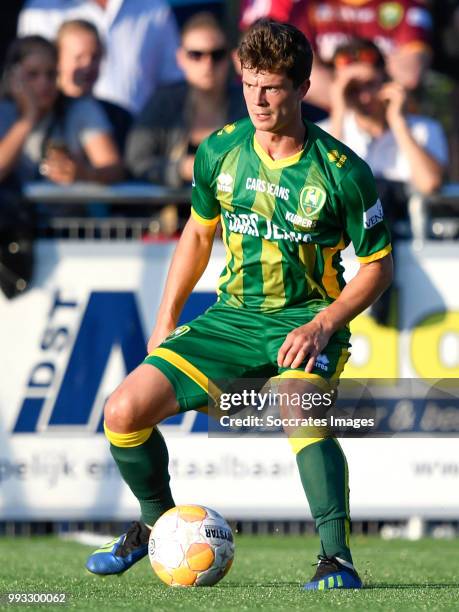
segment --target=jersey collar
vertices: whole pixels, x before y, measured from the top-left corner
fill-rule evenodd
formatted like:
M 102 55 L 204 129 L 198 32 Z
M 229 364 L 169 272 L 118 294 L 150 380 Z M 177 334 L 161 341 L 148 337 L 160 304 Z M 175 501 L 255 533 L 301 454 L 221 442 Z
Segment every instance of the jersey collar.
M 254 133 L 253 140 L 253 146 L 256 154 L 267 167 L 271 170 L 279 169 L 284 168 L 297 163 L 300 159 L 304 151 L 304 147 L 298 152 L 288 157 L 273 160 L 266 152 L 258 142 Z

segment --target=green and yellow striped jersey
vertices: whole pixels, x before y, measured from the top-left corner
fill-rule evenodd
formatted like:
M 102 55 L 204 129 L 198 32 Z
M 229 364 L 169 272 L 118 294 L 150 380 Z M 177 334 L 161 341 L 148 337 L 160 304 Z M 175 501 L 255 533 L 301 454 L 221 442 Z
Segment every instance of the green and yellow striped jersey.
M 273 312 L 289 307 L 315 303 L 320 307 L 336 299 L 345 284 L 340 253 L 352 240 L 357 256 L 361 262 L 369 262 L 383 257 L 391 250 L 389 233 L 370 169 L 365 162 L 343 144 L 310 122 L 306 122 L 307 134 L 304 149 L 296 155 L 273 161 L 257 142 L 254 127 L 249 119 L 243 119 L 214 133 L 200 145 L 195 159 L 192 198 L 192 215 L 199 222 L 208 225 L 221 221 L 227 256 L 226 266 L 220 277 L 218 293 L 220 303 L 238 307 Z

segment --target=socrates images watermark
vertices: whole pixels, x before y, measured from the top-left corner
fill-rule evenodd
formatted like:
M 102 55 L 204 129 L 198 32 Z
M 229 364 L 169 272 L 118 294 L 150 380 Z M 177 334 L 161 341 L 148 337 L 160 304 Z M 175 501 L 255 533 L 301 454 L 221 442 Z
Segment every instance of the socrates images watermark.
M 341 427 L 366 428 L 374 426 L 374 418 L 357 418 L 338 416 L 332 413 L 326 414 L 333 405 L 335 397 L 334 391 L 283 392 L 275 391 L 270 388 L 266 390 L 258 391 L 254 389 L 244 389 L 238 392 L 221 393 L 218 399 L 219 414 L 218 419 L 221 428 L 236 430 L 242 428 L 267 432 L 288 431 L 301 429 L 301 435 L 307 434 L 304 428 L 310 428 L 310 435 L 316 434 L 318 429 L 334 430 Z
M 275 377 L 271 379 L 224 379 L 208 381 L 215 392 L 209 400 L 209 434 L 217 437 L 234 434 L 247 436 L 265 434 L 309 436 L 315 437 L 318 433 L 343 437 L 406 437 L 429 436 L 444 437 L 459 436 L 459 379 L 342 379 L 336 388 L 331 388 L 327 381 Z

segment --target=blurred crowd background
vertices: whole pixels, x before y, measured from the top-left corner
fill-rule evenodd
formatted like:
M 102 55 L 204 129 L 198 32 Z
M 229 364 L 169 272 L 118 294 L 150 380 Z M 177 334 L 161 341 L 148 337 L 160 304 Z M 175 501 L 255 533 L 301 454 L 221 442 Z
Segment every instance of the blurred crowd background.
M 315 54 L 311 89 L 303 108 L 304 116 L 345 142 L 370 164 L 377 180 L 381 197 L 396 240 L 413 237 L 408 203 L 414 194 L 427 199 L 459 177 L 459 128 L 457 116 L 457 85 L 459 77 L 459 0 L 401 0 L 397 2 L 370 0 L 240 0 L 222 1 L 164 0 L 11 0 L 3 4 L 0 25 L 0 63 L 2 72 L 0 110 L 0 261 L 25 282 L 21 285 L 1 275 L 0 286 L 9 298 L 25 288 L 32 271 L 31 249 L 17 247 L 31 241 L 53 215 L 73 215 L 73 206 L 47 207 L 46 202 L 30 204 L 24 196 L 26 186 L 39 180 L 66 187 L 78 182 L 113 185 L 127 182 L 158 185 L 177 190 L 190 188 L 195 149 L 211 132 L 246 115 L 235 48 L 241 35 L 257 19 L 268 17 L 295 24 L 310 38 Z M 146 231 L 145 240 L 178 236 L 189 211 L 189 204 L 175 207 L 173 197 L 169 205 L 136 208 L 87 205 L 83 211 L 85 216 L 142 215 L 155 217 L 154 231 Z M 383 306 L 380 316 L 382 322 L 387 315 Z

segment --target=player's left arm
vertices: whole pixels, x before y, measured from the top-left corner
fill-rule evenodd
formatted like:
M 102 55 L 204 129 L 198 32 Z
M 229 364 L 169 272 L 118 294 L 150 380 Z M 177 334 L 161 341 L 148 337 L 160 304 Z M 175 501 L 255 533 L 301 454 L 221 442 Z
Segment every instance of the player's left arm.
M 305 371 L 312 372 L 316 358 L 326 346 L 334 333 L 343 327 L 368 307 L 388 288 L 392 281 L 393 271 L 392 257 L 390 253 L 382 258 L 366 264 L 360 264 L 360 269 L 356 275 L 345 287 L 338 298 L 326 308 L 317 314 L 312 321 L 296 329 L 289 333 L 279 351 L 278 358 L 278 366 L 283 367 L 298 368 L 308 356 L 308 360 Z
M 278 353 L 278 366 L 297 368 L 307 359 L 305 370 L 311 372 L 317 357 L 327 345 L 332 335 L 372 304 L 391 284 L 393 275 L 393 266 L 391 253 L 390 234 L 384 219 L 382 206 L 378 198 L 371 170 L 363 161 L 359 161 L 347 174 L 339 186 L 337 196 L 341 204 L 341 209 L 345 232 L 351 239 L 360 264 L 359 272 L 344 288 L 338 298 L 318 314 L 308 323 L 295 329 L 288 334 Z

